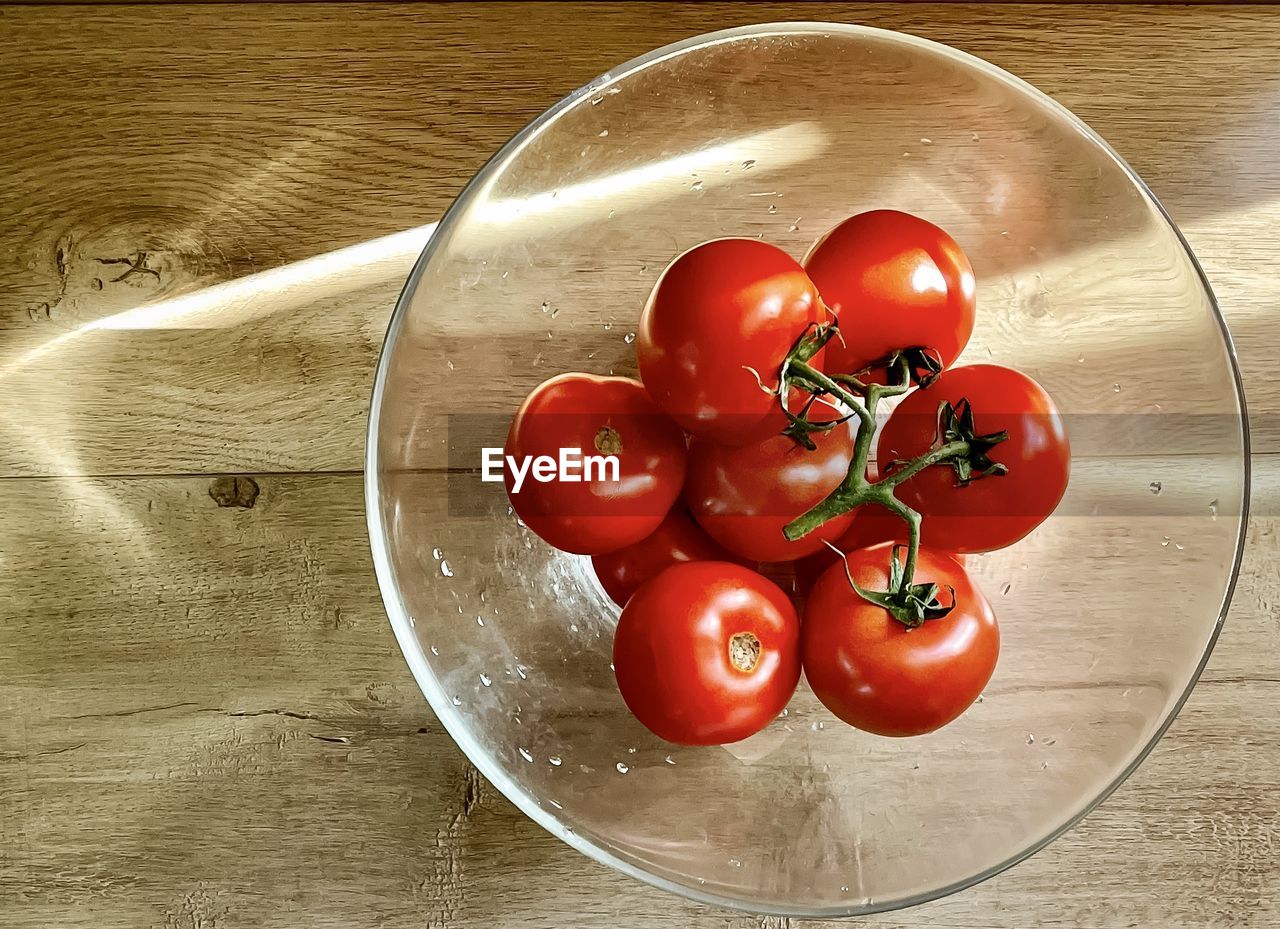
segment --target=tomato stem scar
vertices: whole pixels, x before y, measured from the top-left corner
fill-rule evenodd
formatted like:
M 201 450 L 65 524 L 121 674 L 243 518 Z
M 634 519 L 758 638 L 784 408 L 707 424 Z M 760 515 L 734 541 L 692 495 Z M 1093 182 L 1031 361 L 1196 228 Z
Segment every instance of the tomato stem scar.
M 733 635 L 730 639 L 728 649 L 730 662 L 739 672 L 750 673 L 758 664 L 762 648 L 760 640 L 751 632 L 740 632 Z
M 593 440 L 593 444 L 598 452 L 609 455 L 618 455 L 622 450 L 622 442 L 620 434 L 610 426 L 602 426 L 596 433 Z

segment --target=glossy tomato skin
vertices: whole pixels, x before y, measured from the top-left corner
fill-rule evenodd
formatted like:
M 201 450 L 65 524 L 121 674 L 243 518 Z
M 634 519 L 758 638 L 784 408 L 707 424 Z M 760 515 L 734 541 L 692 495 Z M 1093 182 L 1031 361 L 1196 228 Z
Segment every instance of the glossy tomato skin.
M 739 741 L 763 729 L 785 707 L 797 685 L 800 673 L 799 620 L 789 600 L 776 586 L 748 568 L 725 562 L 686 562 L 668 568 L 638 588 L 622 612 L 615 635 L 613 658 L 618 687 L 630 711 L 641 723 L 666 741 L 689 745 L 724 744 Z M 742 636 L 759 644 L 751 665 L 734 664 L 734 636 Z
M 783 526 L 821 501 L 844 480 L 852 457 L 856 427 L 852 421 L 837 425 L 828 432 L 811 434 L 817 450 L 809 451 L 787 436 L 777 435 L 744 447 L 730 447 L 695 438 L 690 444 L 685 499 L 695 519 L 706 532 L 727 549 L 748 560 L 760 562 L 794 561 L 824 547 L 824 540 L 835 540 L 847 529 L 853 517 L 847 514 L 834 518 L 800 539 L 788 542 L 782 535 Z
M 888 541 L 907 542 L 909 533 L 906 523 L 898 516 L 878 504 L 864 504 L 853 511 L 851 524 L 844 534 L 833 543 L 840 552 L 846 553 Z M 806 595 L 821 576 L 833 565 L 840 561 L 840 557 L 825 545 L 822 549 L 800 560 L 795 563 L 795 590 L 802 595 Z M 966 565 L 967 557 L 964 553 L 947 553 L 962 566 Z
M 616 604 L 623 606 L 643 583 L 674 564 L 695 561 L 736 561 L 735 557 L 705 533 L 682 506 L 677 506 L 663 521 L 653 533 L 630 546 L 592 557 L 592 565 L 605 591 Z
M 1010 437 L 990 451 L 990 458 L 1009 467 L 1007 475 L 977 478 L 965 486 L 958 486 L 951 466 L 933 466 L 898 486 L 897 497 L 923 515 L 922 538 L 930 546 L 956 552 L 979 553 L 1007 547 L 1030 533 L 1054 510 L 1067 488 L 1070 469 L 1070 447 L 1063 421 L 1052 399 L 1034 380 L 1018 371 L 997 365 L 983 364 L 955 368 L 943 373 L 930 387 L 910 393 L 889 417 L 879 438 L 878 461 L 882 472 L 892 460 L 913 458 L 932 447 L 937 436 L 937 410 L 940 403 L 970 400 L 978 435 L 1006 431 Z
M 798 262 L 776 247 L 755 239 L 727 238 L 700 244 L 676 258 L 659 279 L 640 318 L 636 347 L 641 378 L 653 398 L 690 434 L 723 444 L 744 445 L 780 431 L 787 425 L 777 402 L 761 385 L 777 391 L 780 366 L 788 352 L 809 326 L 827 320 L 816 289 Z M 821 352 L 809 364 L 821 368 Z
M 920 346 L 936 349 L 944 366 L 951 366 L 967 343 L 974 325 L 976 285 L 972 267 L 962 249 L 945 231 L 917 216 L 893 210 L 875 210 L 853 216 L 839 224 L 813 246 L 803 263 L 826 305 L 839 318 L 841 338 L 828 343 L 826 369 L 830 373 L 849 373 L 859 371 L 899 349 Z M 871 379 L 884 383 L 883 373 Z
M 556 376 L 535 388 L 519 408 L 510 427 L 504 453 L 519 460 L 548 456 L 558 461 L 563 449 L 580 449 L 583 456 L 617 455 L 619 480 L 601 480 L 598 472 L 591 481 L 536 481 L 531 470 L 517 493 L 513 468 L 503 467 L 509 499 L 517 515 L 541 538 L 561 550 L 581 554 L 598 554 L 636 543 L 653 532 L 663 520 L 681 491 L 686 467 L 686 443 L 680 430 L 654 403 L 638 380 L 573 373 Z
M 933 731 L 956 719 L 978 698 L 997 665 L 1000 640 L 998 626 L 989 604 L 962 567 L 946 553 L 921 547 L 914 582 L 933 582 L 954 588 L 956 607 L 947 615 L 910 630 L 882 608 L 866 600 L 850 587 L 843 564 L 835 564 L 822 575 L 809 594 L 802 624 L 802 654 L 806 680 L 823 704 L 846 723 L 877 735 L 896 737 L 920 735 Z M 891 542 L 851 552 L 847 557 L 848 570 L 858 584 L 868 590 L 887 590 Z M 939 598 L 948 603 L 951 595 L 944 589 Z

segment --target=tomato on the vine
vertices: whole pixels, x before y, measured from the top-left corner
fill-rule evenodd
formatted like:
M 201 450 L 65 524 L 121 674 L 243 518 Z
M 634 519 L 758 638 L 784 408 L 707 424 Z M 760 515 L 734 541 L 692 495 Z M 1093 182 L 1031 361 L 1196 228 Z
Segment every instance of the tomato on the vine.
M 821 576 L 809 594 L 802 624 L 802 658 L 806 680 L 823 704 L 842 720 L 860 729 L 880 735 L 900 737 L 929 733 L 954 720 L 976 700 L 994 672 L 999 652 L 999 630 L 990 605 L 962 567 L 945 552 L 920 547 L 913 584 L 937 583 L 941 603 L 955 605 L 946 615 L 909 628 L 881 606 L 864 598 L 850 585 L 849 578 L 867 591 L 889 590 L 889 567 L 896 543 L 885 543 L 851 552 Z
M 974 323 L 976 284 L 969 260 L 954 239 L 938 227 L 912 214 L 891 210 L 873 210 L 846 219 L 817 242 L 803 261 L 824 302 L 840 321 L 840 338 L 828 343 L 826 371 L 844 373 L 858 372 L 900 349 L 916 347 L 932 348 L 945 368 L 953 363 L 968 342 Z M 884 383 L 883 371 L 867 379 Z
M 962 486 L 952 465 L 935 464 L 905 481 L 895 491 L 899 499 L 922 514 L 922 539 L 931 546 L 954 552 L 985 552 L 1012 545 L 1036 528 L 1056 507 L 1069 483 L 1070 449 L 1063 421 L 1053 401 L 1039 384 L 1021 372 L 992 364 L 956 367 L 943 373 L 933 384 L 908 395 L 890 416 L 879 437 L 877 456 L 881 473 L 887 473 L 894 461 L 912 459 L 929 451 L 938 441 L 940 403 L 969 402 L 978 434 L 1007 432 L 1009 437 L 989 450 L 990 461 L 1008 468 L 1006 474 L 976 477 Z
M 574 373 L 555 376 L 533 390 L 518 409 L 508 434 L 504 455 L 527 468 L 522 483 L 511 466 L 504 467 L 504 479 L 511 503 L 517 515 L 541 538 L 563 551 L 582 554 L 602 554 L 640 541 L 658 528 L 681 491 L 686 469 L 686 443 L 680 429 L 660 410 L 637 380 Z M 562 473 L 558 466 L 567 450 L 579 450 L 582 460 L 576 473 Z M 598 462 L 588 474 L 586 457 L 599 459 L 610 455 L 617 459 L 617 479 L 605 463 Z
M 787 705 L 800 675 L 799 621 L 789 600 L 778 587 L 748 568 L 726 562 L 689 562 L 671 566 L 641 586 L 624 607 L 615 634 L 613 658 L 618 688 L 631 713 L 644 725 L 666 741 L 690 745 L 722 744 L 739 741 L 763 729 Z
M 744 447 L 728 447 L 698 438 L 690 443 L 685 499 L 695 519 L 716 541 L 743 558 L 764 562 L 791 561 L 817 551 L 842 534 L 853 519 L 851 513 L 836 517 L 798 540 L 786 541 L 782 527 L 822 500 L 845 479 L 853 453 L 856 425 L 852 420 L 810 437 L 817 448 L 809 451 L 787 435 L 777 435 Z
M 801 265 L 779 248 L 754 239 L 725 238 L 698 245 L 676 258 L 660 277 L 641 316 L 636 346 L 641 379 L 652 396 L 688 433 L 724 444 L 747 445 L 787 426 L 776 397 L 781 365 L 793 346 L 809 327 L 827 320 L 818 293 Z M 821 354 L 808 363 L 820 369 Z
M 593 568 L 605 591 L 616 604 L 624 606 L 637 589 L 648 580 L 674 564 L 695 561 L 734 561 L 735 557 L 711 538 L 694 521 L 683 507 L 676 507 L 663 521 L 653 533 L 632 545 L 592 557 Z

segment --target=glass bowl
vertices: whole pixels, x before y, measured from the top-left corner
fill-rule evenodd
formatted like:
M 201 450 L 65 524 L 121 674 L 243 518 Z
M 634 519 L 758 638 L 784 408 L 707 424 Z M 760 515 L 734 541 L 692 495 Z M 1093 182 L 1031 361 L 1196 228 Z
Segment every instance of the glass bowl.
M 1248 488 L 1247 434 L 1233 349 L 1209 288 L 1181 235 L 1134 172 L 1087 126 L 1031 86 L 982 61 L 933 42 L 876 29 L 830 24 L 770 24 L 705 35 L 651 52 L 574 91 L 525 128 L 484 166 L 440 221 L 397 305 L 375 379 L 367 456 L 367 512 L 377 574 L 399 645 L 435 713 L 480 771 L 526 814 L 577 849 L 628 874 L 702 901 L 780 915 L 829 916 L 876 912 L 933 899 L 988 877 L 1042 847 L 1104 798 L 1146 755 L 1187 696 L 1219 632 L 1239 565 Z M 697 242 L 725 235 L 760 235 L 797 255 L 842 217 L 880 206 L 915 212 L 946 228 L 968 252 L 978 277 L 978 322 L 963 360 L 1012 364 L 1042 382 L 1065 412 L 1075 454 L 1071 487 L 1056 514 L 1024 542 L 971 563 L 1002 624 L 1003 656 L 983 699 L 954 724 L 928 737 L 890 741 L 843 726 L 802 685 L 785 714 L 757 736 L 731 747 L 679 748 L 656 739 L 626 713 L 610 672 L 611 631 L 617 615 L 583 558 L 553 551 L 512 517 L 501 484 L 482 480 L 482 447 L 500 447 L 515 406 L 538 382 L 563 371 L 634 374 L 633 330 L 646 297 L 667 261 Z

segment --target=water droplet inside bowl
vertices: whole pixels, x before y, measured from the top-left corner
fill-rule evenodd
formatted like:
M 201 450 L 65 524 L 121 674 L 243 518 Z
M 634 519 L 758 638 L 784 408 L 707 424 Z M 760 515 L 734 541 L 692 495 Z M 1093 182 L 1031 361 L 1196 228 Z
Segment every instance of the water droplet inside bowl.
M 553 799 L 548 799 L 548 803 L 555 808 L 559 810 L 563 810 L 563 806 L 559 803 Z
M 437 547 L 438 548 L 433 548 L 432 553 L 433 558 L 438 561 L 443 557 L 443 553 L 441 549 Z
M 455 694 L 451 699 L 452 704 L 455 706 L 462 706 L 462 701 L 460 697 Z
M 754 167 L 757 163 L 755 159 L 746 159 L 741 163 L 742 169 L 748 170 Z
M 441 574 L 445 577 L 454 577 L 454 572 L 447 560 L 441 560 L 439 565 Z
M 492 681 L 490 677 L 483 672 L 479 674 L 479 678 L 483 686 L 487 687 L 491 686 Z
M 1170 537 L 1166 536 L 1162 536 L 1161 547 L 1163 548 L 1167 548 L 1171 542 Z
M 777 210 L 777 206 L 775 204 L 771 204 L 768 208 L 767 212 L 770 214 L 776 214 Z
M 637 748 L 635 747 L 629 747 L 627 750 L 629 754 L 636 754 L 637 752 Z
M 674 766 L 676 763 L 671 755 L 666 755 L 664 759 L 666 764 Z
M 613 325 L 612 322 L 607 322 L 603 324 L 604 330 L 608 331 L 612 329 Z
M 1122 390 L 1121 384 L 1117 382 L 1113 384 L 1113 392 L 1118 393 Z
M 1212 518 L 1216 520 L 1218 512 L 1218 501 L 1216 498 L 1209 503 L 1209 511 Z
M 1152 494 L 1158 496 L 1162 490 L 1162 482 L 1158 481 L 1152 481 L 1149 485 L 1149 489 Z
M 636 339 L 636 332 L 628 332 L 624 337 L 624 342 L 628 344 L 634 343 Z
M 933 140 L 926 137 L 922 137 L 919 142 L 924 145 L 933 145 Z
M 627 774 L 630 770 L 628 766 L 622 762 L 618 762 L 615 767 L 617 771 L 621 774 Z
M 1026 744 L 1031 745 L 1035 744 L 1035 739 L 1034 735 L 1029 733 L 1026 739 Z
M 691 183 L 691 190 L 695 192 L 703 191 L 704 185 L 703 181 L 699 180 Z
M 731 858 L 727 861 L 732 867 L 737 868 L 742 868 L 742 862 L 735 858 Z
M 544 313 L 548 313 L 550 309 L 550 306 L 549 302 L 544 300 L 540 305 L 540 310 Z
M 439 656 L 439 649 L 434 645 L 432 645 L 428 648 L 433 656 Z
M 518 751 L 521 757 L 527 762 L 532 763 L 534 759 L 531 753 L 522 747 L 518 749 Z
M 562 765 L 562 759 L 558 756 L 552 755 L 548 757 L 549 763 L 554 766 L 558 767 Z
M 605 138 L 609 136 L 609 130 L 607 129 L 603 129 L 597 134 L 599 138 Z
M 527 674 L 526 669 L 522 666 L 516 663 L 515 668 L 517 674 L 521 680 L 527 680 Z
M 1010 592 L 1012 587 L 1011 583 L 1006 582 L 1001 589 L 1001 596 L 1007 596 Z
M 482 616 L 476 615 L 476 622 L 478 626 L 483 627 L 486 625 Z

